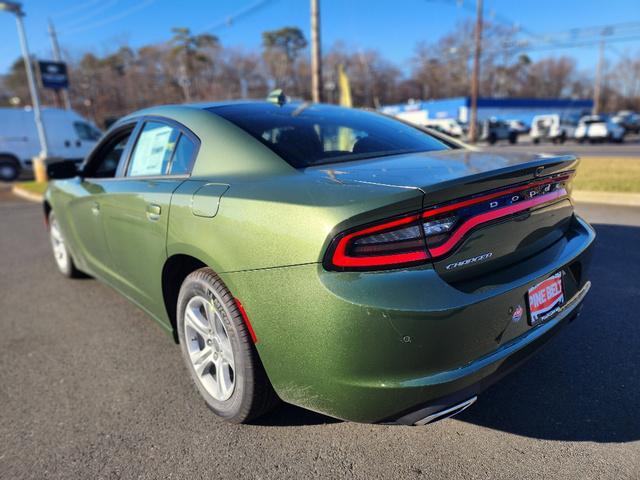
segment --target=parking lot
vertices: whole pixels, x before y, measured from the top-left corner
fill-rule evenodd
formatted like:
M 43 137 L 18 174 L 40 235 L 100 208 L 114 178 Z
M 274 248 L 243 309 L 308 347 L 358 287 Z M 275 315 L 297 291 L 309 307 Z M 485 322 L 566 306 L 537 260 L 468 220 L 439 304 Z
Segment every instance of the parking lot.
M 543 142 L 535 145 L 530 139 L 528 135 L 523 135 L 518 138 L 518 143 L 511 145 L 506 142 L 501 142 L 491 146 L 486 144 L 481 147 L 484 149 L 497 152 L 523 152 L 550 153 L 571 154 L 580 156 L 625 157 L 638 157 L 640 154 L 640 136 L 636 135 L 628 135 L 625 139 L 624 143 L 611 143 L 607 142 L 591 144 L 592 143 L 578 143 L 572 139 L 562 143 Z
M 535 145 L 526 135 L 520 137 L 517 144 L 511 145 L 506 142 L 501 142 L 493 146 L 484 145 L 482 148 L 492 151 L 501 152 L 531 152 L 540 153 L 575 154 L 579 156 L 604 156 L 627 157 L 638 157 L 638 153 L 640 149 L 640 136 L 634 135 L 629 135 L 622 144 L 604 142 L 593 144 L 586 143 L 582 144 L 569 140 L 562 144 L 558 143 L 544 142 Z
M 640 417 L 638 413 L 640 330 L 637 313 L 640 309 L 640 212 L 633 208 L 580 204 L 577 209 L 597 227 L 598 235 L 592 270 L 593 290 L 585 304 L 584 313 L 526 365 L 486 392 L 473 407 L 457 417 L 424 427 L 379 426 L 341 422 L 285 404 L 255 425 L 232 426 L 217 421 L 193 389 L 174 342 L 152 320 L 122 297 L 96 280 L 65 280 L 57 274 L 50 253 L 39 205 L 18 200 L 6 191 L 0 193 L 0 272 L 0 403 L 0 478 L 303 478 L 640 478 Z

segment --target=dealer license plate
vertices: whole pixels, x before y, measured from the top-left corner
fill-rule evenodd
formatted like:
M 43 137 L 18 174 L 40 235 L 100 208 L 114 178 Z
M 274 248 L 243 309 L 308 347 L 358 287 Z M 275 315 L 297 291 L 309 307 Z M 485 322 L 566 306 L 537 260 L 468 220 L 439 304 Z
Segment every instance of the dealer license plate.
M 564 302 L 564 297 L 562 279 L 562 272 L 559 272 L 532 287 L 528 290 L 529 320 L 529 325 L 535 325 L 544 322 L 556 314 Z

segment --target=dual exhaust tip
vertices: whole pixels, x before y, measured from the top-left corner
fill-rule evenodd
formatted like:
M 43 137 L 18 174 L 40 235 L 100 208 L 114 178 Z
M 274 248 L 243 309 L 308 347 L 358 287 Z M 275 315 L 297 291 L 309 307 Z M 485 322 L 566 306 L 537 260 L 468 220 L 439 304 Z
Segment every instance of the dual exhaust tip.
M 473 396 L 465 401 L 429 415 L 415 422 L 414 425 L 419 426 L 425 425 L 445 418 L 449 418 L 465 410 L 477 401 L 477 396 Z

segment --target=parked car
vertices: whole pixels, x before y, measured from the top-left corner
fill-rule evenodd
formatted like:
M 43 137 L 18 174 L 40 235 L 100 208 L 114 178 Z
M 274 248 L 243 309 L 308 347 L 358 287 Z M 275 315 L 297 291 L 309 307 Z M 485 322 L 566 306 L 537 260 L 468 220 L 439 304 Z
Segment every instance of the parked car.
M 491 154 L 465 149 L 418 128 L 376 113 L 309 103 L 238 102 L 187 106 L 162 106 L 133 113 L 114 124 L 77 172 L 70 161 L 52 165 L 44 205 L 55 262 L 61 273 L 69 277 L 88 274 L 106 282 L 142 308 L 178 341 L 186 367 L 201 396 L 214 413 L 230 422 L 247 422 L 269 410 L 279 399 L 341 419 L 421 425 L 450 416 L 471 405 L 482 390 L 519 364 L 577 314 L 590 287 L 587 266 L 595 231 L 575 213 L 569 195 L 578 159 L 528 154 Z M 87 312 L 87 325 L 95 319 Z
M 464 133 L 462 125 L 454 119 L 429 119 L 424 122 L 422 126 L 433 129 L 455 138 L 459 138 L 463 137 Z
M 621 143 L 624 141 L 625 132 L 624 128 L 602 115 L 589 115 L 581 118 L 575 131 L 575 137 L 577 141 L 581 143 L 585 141 L 595 142 L 610 141 Z
M 511 130 L 517 132 L 518 135 L 526 134 L 530 132 L 530 127 L 524 122 L 520 120 L 514 119 L 510 119 L 512 120 L 507 120 L 506 122 Z
M 568 139 L 574 137 L 577 121 L 570 117 L 558 114 L 536 115 L 532 121 L 532 126 L 530 132 L 530 136 L 534 144 L 538 144 L 542 141 L 548 140 L 554 143 L 563 143 Z
M 488 119 L 490 120 L 485 120 L 480 123 L 480 133 L 479 138 L 481 141 L 485 141 L 492 145 L 502 140 L 506 140 L 511 144 L 517 143 L 518 133 L 511 128 L 508 123 L 497 119 Z
M 619 111 L 616 115 L 611 118 L 612 122 L 617 124 L 625 129 L 625 133 L 633 133 L 637 134 L 640 133 L 640 115 L 636 113 L 629 111 Z
M 22 169 L 30 169 L 32 165 L 32 158 L 38 155 L 41 149 L 39 138 L 37 133 L 33 110 L 29 108 L 22 109 L 16 108 L 0 108 L 0 180 L 11 181 L 18 177 Z M 50 157 L 73 160 L 80 162 L 95 145 L 102 133 L 92 123 L 73 111 L 51 108 L 42 108 L 42 120 L 46 132 Z

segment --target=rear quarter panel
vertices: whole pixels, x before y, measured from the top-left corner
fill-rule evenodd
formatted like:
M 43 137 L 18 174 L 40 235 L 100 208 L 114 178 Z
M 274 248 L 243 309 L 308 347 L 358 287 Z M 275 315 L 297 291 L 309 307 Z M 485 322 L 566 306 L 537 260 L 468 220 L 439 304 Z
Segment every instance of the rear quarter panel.
M 229 189 L 221 196 L 217 214 L 212 218 L 195 216 L 192 207 L 193 194 L 207 181 L 187 180 L 175 192 L 172 199 L 167 244 L 168 255 L 187 254 L 200 259 L 219 273 L 225 272 L 260 269 L 320 262 L 326 245 L 338 226 L 352 218 L 368 214 L 386 216 L 419 209 L 422 204 L 422 192 L 414 189 L 404 189 L 371 185 L 345 185 L 324 177 L 311 180 L 302 173 L 295 172 L 289 175 L 274 177 L 266 180 L 262 178 L 229 178 Z M 210 203 L 218 202 L 218 197 L 212 196 Z

